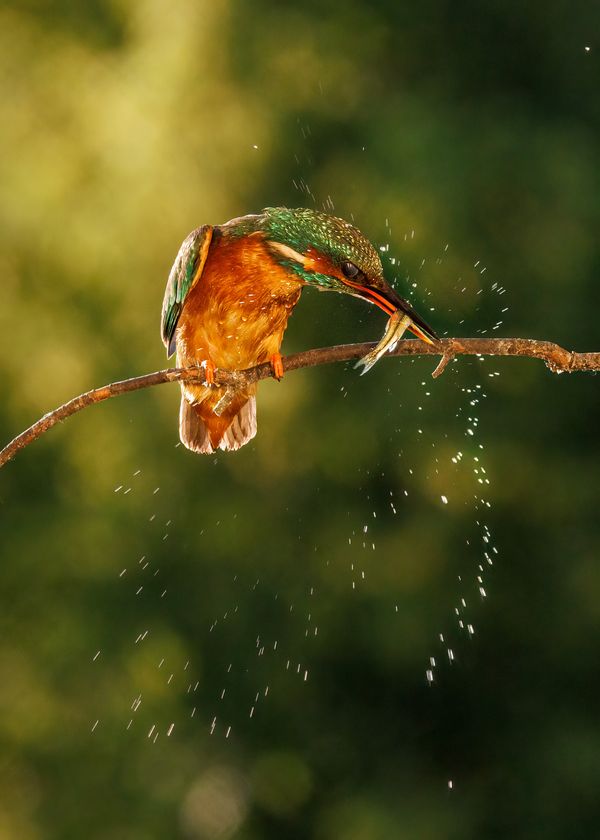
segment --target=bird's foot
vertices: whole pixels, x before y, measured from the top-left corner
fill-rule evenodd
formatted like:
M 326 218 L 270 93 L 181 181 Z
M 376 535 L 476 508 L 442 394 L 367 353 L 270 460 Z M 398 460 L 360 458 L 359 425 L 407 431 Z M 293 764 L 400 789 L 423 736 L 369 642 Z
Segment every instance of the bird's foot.
M 271 367 L 273 372 L 273 376 L 278 380 L 282 379 L 284 375 L 284 370 L 283 366 L 282 357 L 280 353 L 276 353 L 271 355 L 270 360 Z
M 201 363 L 201 367 L 203 367 L 205 372 L 205 385 L 211 386 L 215 384 L 215 365 L 210 359 L 206 359 Z

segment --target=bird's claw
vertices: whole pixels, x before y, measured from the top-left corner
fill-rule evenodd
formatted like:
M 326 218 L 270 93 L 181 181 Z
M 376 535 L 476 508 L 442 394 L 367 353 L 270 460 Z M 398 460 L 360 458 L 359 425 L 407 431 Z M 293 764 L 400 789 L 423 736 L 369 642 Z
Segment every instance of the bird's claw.
M 280 353 L 274 353 L 270 358 L 270 362 L 274 377 L 278 380 L 282 379 L 284 375 L 284 371 L 282 357 Z
M 215 372 L 216 368 L 214 364 L 211 359 L 206 359 L 201 363 L 201 367 L 204 369 L 205 377 L 205 383 L 207 386 L 211 386 L 215 384 Z

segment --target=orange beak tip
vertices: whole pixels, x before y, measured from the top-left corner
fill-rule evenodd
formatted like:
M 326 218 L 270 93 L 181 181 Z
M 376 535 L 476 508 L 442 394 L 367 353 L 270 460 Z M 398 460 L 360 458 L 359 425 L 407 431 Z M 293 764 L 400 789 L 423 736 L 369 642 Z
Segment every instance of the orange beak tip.
M 434 346 L 435 342 L 428 336 L 417 326 L 413 322 L 408 329 L 421 340 L 429 345 Z

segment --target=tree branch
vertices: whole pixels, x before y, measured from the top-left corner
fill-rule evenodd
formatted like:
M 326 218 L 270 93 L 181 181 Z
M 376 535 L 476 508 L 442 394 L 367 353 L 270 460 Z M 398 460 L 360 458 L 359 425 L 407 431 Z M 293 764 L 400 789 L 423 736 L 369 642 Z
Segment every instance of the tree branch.
M 417 340 L 400 340 L 390 356 L 442 355 L 441 360 L 431 375 L 437 378 L 455 357 L 461 355 L 522 356 L 541 359 L 555 373 L 600 370 L 600 352 L 581 353 L 569 351 L 554 343 L 530 339 L 449 338 L 431 346 Z M 16 437 L 0 451 L 0 468 L 12 459 L 18 451 L 31 443 L 55 425 L 88 406 L 125 393 L 169 382 L 180 381 L 206 382 L 204 368 L 171 368 L 120 381 L 97 388 L 80 395 L 45 415 L 30 427 Z M 362 343 L 309 350 L 283 358 L 284 371 L 361 358 L 375 347 L 377 343 Z M 216 370 L 215 381 L 217 385 L 237 388 L 273 376 L 272 365 L 266 363 L 241 371 Z

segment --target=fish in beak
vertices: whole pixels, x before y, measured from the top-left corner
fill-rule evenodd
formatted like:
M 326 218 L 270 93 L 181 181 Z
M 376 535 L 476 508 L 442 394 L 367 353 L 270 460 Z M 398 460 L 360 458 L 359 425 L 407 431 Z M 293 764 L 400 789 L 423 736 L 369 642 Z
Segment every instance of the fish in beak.
M 407 329 L 421 340 L 431 345 L 435 344 L 439 339 L 433 329 L 423 320 L 409 303 L 398 295 L 384 280 L 378 280 L 376 285 L 365 285 L 345 279 L 346 284 L 356 289 L 356 295 L 375 304 L 390 316 L 384 335 L 374 349 L 356 363 L 356 367 L 363 366 L 361 375 L 365 373 L 387 352 L 391 352 Z

